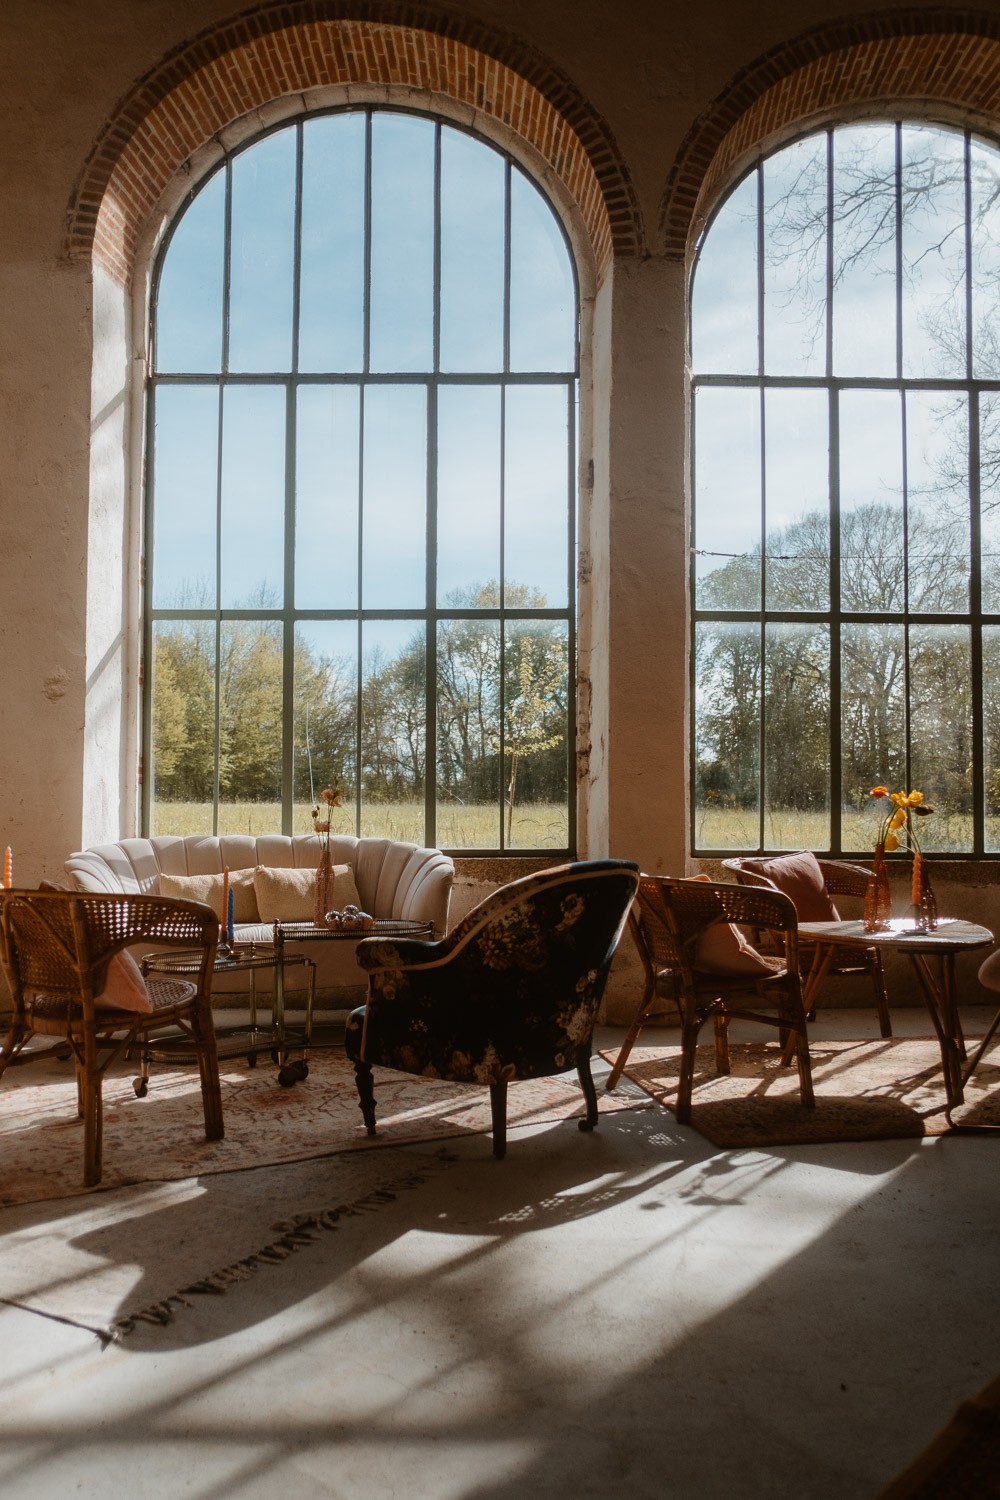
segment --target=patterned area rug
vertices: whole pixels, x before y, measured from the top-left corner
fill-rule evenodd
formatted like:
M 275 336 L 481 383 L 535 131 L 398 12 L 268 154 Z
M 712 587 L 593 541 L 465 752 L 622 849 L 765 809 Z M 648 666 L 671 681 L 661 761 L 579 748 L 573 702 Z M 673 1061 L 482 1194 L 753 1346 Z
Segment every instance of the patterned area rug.
M 339 1152 L 437 1140 L 491 1130 L 489 1095 L 485 1086 L 463 1086 L 374 1069 L 378 1135 L 368 1138 L 359 1111 L 352 1064 L 339 1052 L 314 1052 L 308 1078 L 288 1089 L 279 1086 L 274 1068 L 261 1063 L 253 1070 L 240 1058 L 221 1063 L 225 1140 L 210 1143 L 204 1139 L 200 1091 L 195 1068 L 160 1066 L 153 1069 L 147 1098 L 136 1099 L 132 1085 L 133 1066 L 122 1066 L 104 1085 L 104 1189 L 140 1182 L 165 1181 L 325 1156 Z M 0 1086 L 0 1207 L 83 1193 L 82 1125 L 76 1115 L 76 1090 L 70 1065 L 46 1062 L 7 1072 Z M 575 1073 L 511 1084 L 508 1094 L 508 1128 L 558 1121 L 585 1113 L 583 1097 Z M 607 1096 L 597 1089 L 601 1111 L 636 1108 L 636 1096 Z
M 939 1047 L 935 1038 L 853 1041 L 810 1041 L 816 1108 L 804 1109 L 799 1102 L 797 1070 L 781 1067 L 779 1047 L 771 1043 L 744 1043 L 731 1045 L 732 1075 L 714 1076 L 714 1046 L 698 1047 L 691 1120 L 692 1126 L 718 1147 L 743 1147 L 930 1136 L 964 1128 L 1000 1127 L 1000 1048 L 984 1057 L 966 1089 L 965 1102 L 947 1117 Z M 680 1048 L 662 1046 L 634 1048 L 624 1074 L 662 1104 L 674 1108 L 679 1071 Z M 613 1064 L 616 1054 L 609 1051 L 601 1054 Z

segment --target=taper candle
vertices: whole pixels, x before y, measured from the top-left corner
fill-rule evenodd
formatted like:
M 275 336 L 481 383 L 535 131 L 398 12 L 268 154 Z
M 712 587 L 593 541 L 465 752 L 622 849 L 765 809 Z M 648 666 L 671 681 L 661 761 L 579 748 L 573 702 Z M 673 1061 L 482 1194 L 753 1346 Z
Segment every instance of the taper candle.
M 223 874 L 222 892 L 220 918 L 222 925 L 227 923 L 230 888 L 229 872 L 228 867 L 224 867 Z
M 234 891 L 231 886 L 228 892 L 227 911 L 227 941 L 231 947 L 234 942 L 234 910 L 235 906 L 234 895 Z
M 3 884 L 5 889 L 12 889 L 12 851 L 10 846 L 6 846 L 4 857 L 3 878 Z

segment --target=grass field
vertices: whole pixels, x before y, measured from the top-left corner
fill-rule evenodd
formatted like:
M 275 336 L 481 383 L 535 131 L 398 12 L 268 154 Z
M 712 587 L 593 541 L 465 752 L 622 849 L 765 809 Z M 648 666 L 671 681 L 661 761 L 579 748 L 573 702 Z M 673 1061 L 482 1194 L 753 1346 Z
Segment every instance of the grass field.
M 746 850 L 758 847 L 759 830 L 757 812 L 715 807 L 697 812 L 695 819 L 696 848 Z M 807 849 L 822 850 L 830 847 L 830 822 L 825 814 L 778 810 L 767 813 L 764 828 L 764 844 L 769 849 Z M 921 821 L 920 832 L 922 847 L 927 852 L 966 852 L 972 848 L 972 818 L 964 815 L 947 816 L 936 814 Z M 878 812 L 873 803 L 872 810 L 842 813 L 842 848 L 870 854 L 880 822 Z M 1000 819 L 987 819 L 987 849 L 1000 849 Z
M 500 816 L 497 806 L 447 804 L 438 808 L 436 845 L 448 849 L 496 849 L 500 841 Z M 527 804 L 515 809 L 510 846 L 516 848 L 558 849 L 567 847 L 569 840 L 566 809 L 560 804 Z M 361 834 L 424 843 L 423 803 L 363 804 Z M 233 802 L 220 805 L 218 833 L 258 836 L 281 830 L 281 809 L 278 803 Z M 151 810 L 152 835 L 182 835 L 192 833 L 212 834 L 212 805 L 188 802 L 159 802 Z M 334 813 L 333 833 L 352 834 L 355 830 L 355 805 L 347 803 Z M 294 808 L 293 833 L 312 832 L 311 804 Z

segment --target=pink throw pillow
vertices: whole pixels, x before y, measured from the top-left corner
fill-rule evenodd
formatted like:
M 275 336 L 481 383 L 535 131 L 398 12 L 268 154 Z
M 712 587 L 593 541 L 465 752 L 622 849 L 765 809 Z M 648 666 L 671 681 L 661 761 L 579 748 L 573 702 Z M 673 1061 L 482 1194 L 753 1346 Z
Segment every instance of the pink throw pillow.
M 137 963 L 125 949 L 113 955 L 109 963 L 105 984 L 95 1001 L 96 1009 L 116 1009 L 134 1012 L 151 1013 L 153 1009 L 152 1001 L 141 971 Z
M 757 951 L 734 924 L 721 921 L 710 926 L 702 933 L 698 943 L 695 965 L 698 971 L 727 975 L 747 975 L 773 973 L 775 965 Z M 703 874 L 690 878 L 696 881 L 707 881 L 708 877 Z
M 799 922 L 826 921 L 840 920 L 838 911 L 825 887 L 819 862 L 810 850 L 771 858 L 745 858 L 741 862 L 744 869 L 764 877 L 777 889 L 792 899 Z

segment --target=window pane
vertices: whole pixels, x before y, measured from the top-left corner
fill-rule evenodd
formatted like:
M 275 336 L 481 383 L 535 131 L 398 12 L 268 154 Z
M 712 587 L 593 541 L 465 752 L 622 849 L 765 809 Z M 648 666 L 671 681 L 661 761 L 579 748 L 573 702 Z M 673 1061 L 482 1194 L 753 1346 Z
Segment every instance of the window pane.
M 434 164 L 434 126 L 431 121 L 391 114 L 375 114 L 372 120 L 371 195 L 371 368 L 376 371 L 425 371 L 433 368 Z
M 156 369 L 160 372 L 219 372 L 222 362 L 225 174 L 220 170 L 198 193 L 177 225 L 164 259 L 158 285 L 155 348 Z
M 158 621 L 153 626 L 150 835 L 180 835 L 188 833 L 212 834 L 215 781 L 215 625 L 210 622 Z
M 903 375 L 908 376 L 964 376 L 966 367 L 965 266 L 965 184 L 963 135 L 936 127 L 906 126 L 902 130 L 902 164 L 901 168 L 903 293 L 902 312 Z
M 507 626 L 504 665 L 504 745 L 505 847 L 565 848 L 569 837 L 567 818 L 568 767 L 568 639 L 565 625 L 521 622 Z
M 1000 154 L 992 144 L 974 140 L 971 144 L 970 166 L 971 184 L 971 256 L 973 376 L 980 379 L 1000 378 Z
M 501 391 L 495 386 L 442 387 L 438 394 L 438 506 L 437 585 L 439 602 L 478 604 L 477 592 L 492 581 L 495 604 L 498 600 L 500 569 L 500 539 Z
M 426 690 L 425 631 L 422 622 L 369 622 L 363 627 L 361 805 L 360 834 L 423 842 L 426 733 L 425 694 Z
M 363 533 L 364 606 L 368 608 L 422 608 L 426 599 L 426 393 L 423 386 L 373 386 L 366 390 L 364 408 Z
M 291 369 L 294 242 L 294 211 L 296 136 L 294 129 L 286 129 L 267 137 L 235 158 L 232 168 L 232 244 L 230 262 L 229 369 L 236 371 L 286 371 Z
M 575 286 L 565 240 L 550 205 L 523 173 L 514 169 L 511 178 L 510 368 L 514 371 L 534 370 L 542 372 L 573 371 L 576 361 L 576 325 Z
M 697 393 L 695 409 L 695 534 L 698 607 L 720 609 L 759 609 L 761 600 L 760 397 L 754 390 L 701 388 Z
M 304 386 L 298 391 L 297 418 L 295 548 L 295 605 L 301 609 L 344 609 L 358 606 L 359 419 L 360 398 L 357 386 Z
M 980 435 L 979 439 L 982 572 L 982 601 L 984 612 L 1000 612 L 1000 396 L 992 392 L 985 392 L 980 396 L 979 408 Z
M 701 373 L 734 374 L 757 373 L 758 367 L 757 266 L 757 173 L 751 173 L 729 196 L 716 215 L 699 255 L 692 291 L 692 362 L 694 371 Z
M 294 832 L 312 832 L 311 811 L 324 787 L 329 786 L 342 792 L 343 810 L 334 814 L 334 832 L 355 832 L 358 626 L 354 621 L 312 621 L 299 624 L 295 630 L 294 701 Z
M 834 137 L 833 225 L 833 325 L 834 373 L 843 376 L 893 376 L 896 372 L 896 209 L 895 128 L 889 124 L 838 128 Z
M 826 849 L 830 843 L 830 643 L 827 625 L 768 625 L 765 634 L 764 713 L 765 745 L 765 846 L 777 849 Z
M 910 633 L 910 694 L 911 784 L 924 792 L 925 798 L 936 810 L 934 816 L 920 820 L 919 836 L 924 849 L 967 851 L 972 849 L 972 796 L 971 771 L 973 756 L 970 638 L 967 626 L 915 626 Z
M 764 251 L 764 357 L 767 373 L 799 375 L 822 373 L 826 370 L 827 200 L 827 136 L 818 135 L 799 142 L 769 158 L 763 166 L 764 200 L 763 223 Z
M 505 170 L 503 158 L 456 130 L 444 128 L 441 140 L 441 272 L 440 363 L 443 371 L 501 371 L 503 364 Z
M 221 607 L 277 608 L 284 602 L 285 393 L 282 388 L 265 386 L 237 386 L 226 389 L 223 408 L 223 434 L 221 592 Z
M 896 611 L 904 607 L 903 457 L 901 402 L 895 391 L 844 391 L 840 403 L 841 569 L 842 609 L 870 613 Z
M 882 783 L 894 789 L 901 787 L 906 779 L 905 635 L 902 625 L 860 624 L 841 627 L 842 700 L 841 705 L 842 801 L 842 842 L 846 848 L 870 850 L 875 834 L 870 795 L 871 787 Z
M 728 623 L 698 623 L 695 632 L 695 745 L 696 755 L 695 826 L 698 848 L 758 848 L 759 842 L 761 643 L 758 624 Z
M 152 604 L 162 608 L 214 608 L 216 603 L 216 562 L 219 396 L 214 386 L 159 386 L 155 399 L 155 426 Z
M 767 534 L 766 596 L 768 609 L 813 610 L 829 608 L 830 552 L 828 399 L 825 390 L 770 389 L 765 396 L 765 467 Z
M 219 832 L 257 836 L 281 827 L 282 781 L 282 628 L 279 622 L 254 621 L 223 621 L 220 636 L 220 776 Z
M 309 372 L 361 371 L 364 361 L 364 218 L 366 126 L 363 113 L 328 115 L 306 122 L 303 129 L 303 157 L 299 347 L 299 369 Z
M 500 628 L 497 620 L 445 621 L 439 625 L 437 644 L 437 834 L 443 848 L 494 848 L 500 846 L 501 810 L 499 735 L 500 693 Z
M 567 537 L 570 484 L 567 443 L 567 393 L 563 386 L 508 387 L 506 396 L 504 452 L 504 593 L 507 606 L 530 605 L 564 606 L 567 601 Z
M 988 852 L 1000 852 L 1000 627 L 990 626 L 983 629 L 983 693 L 985 816 L 985 847 Z
M 907 526 L 909 589 L 910 612 L 968 612 L 969 606 L 970 531 L 968 407 L 966 395 L 924 391 L 907 393 Z

